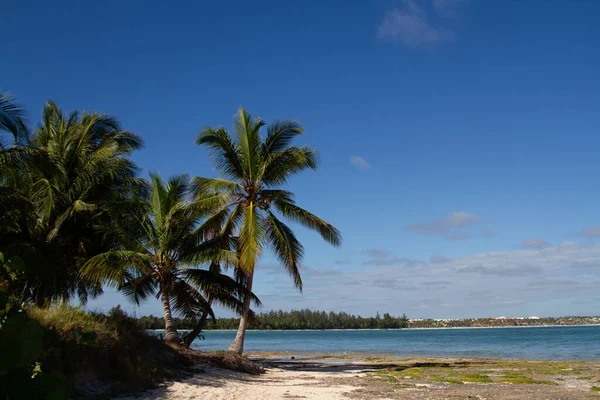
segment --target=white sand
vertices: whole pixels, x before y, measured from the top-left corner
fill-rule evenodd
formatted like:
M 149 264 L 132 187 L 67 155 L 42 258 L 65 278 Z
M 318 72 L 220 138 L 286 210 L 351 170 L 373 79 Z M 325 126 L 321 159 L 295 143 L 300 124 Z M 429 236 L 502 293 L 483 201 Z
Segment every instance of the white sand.
M 245 374 L 214 368 L 206 368 L 206 373 L 199 373 L 180 382 L 176 382 L 167 386 L 145 392 L 138 396 L 119 398 L 123 400 L 161 399 L 213 399 L 217 400 L 232 399 L 254 400 L 265 399 L 320 399 L 324 400 L 347 399 L 343 394 L 359 388 L 355 386 L 339 385 L 324 382 L 328 379 L 342 377 L 352 377 L 361 371 L 328 372 L 310 371 L 291 371 L 274 368 L 269 369 L 267 373 L 257 376 Z

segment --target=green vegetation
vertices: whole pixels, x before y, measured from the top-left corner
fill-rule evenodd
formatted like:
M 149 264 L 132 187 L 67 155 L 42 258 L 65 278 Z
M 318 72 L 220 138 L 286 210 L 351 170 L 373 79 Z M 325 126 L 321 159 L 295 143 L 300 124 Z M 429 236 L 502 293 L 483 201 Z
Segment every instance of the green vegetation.
M 408 318 L 404 315 L 400 317 L 393 317 L 386 313 L 381 317 L 378 313 L 376 317 L 365 318 L 348 314 L 343 312 L 338 313 L 321 311 L 313 311 L 312 310 L 273 311 L 257 314 L 247 325 L 248 329 L 271 330 L 322 329 L 399 329 L 408 327 Z M 162 329 L 164 326 L 163 317 L 145 316 L 137 319 L 140 327 L 144 329 Z M 237 329 L 238 321 L 234 318 L 218 318 L 204 328 L 206 329 Z M 187 319 L 174 319 L 174 326 L 178 329 L 193 329 L 195 321 Z
M 264 247 L 271 247 L 300 290 L 302 286 L 299 270 L 304 250 L 290 228 L 280 220 L 281 216 L 314 229 L 333 245 L 340 244 L 340 234 L 334 227 L 296 205 L 291 192 L 279 189 L 289 177 L 317 165 L 316 150 L 290 145 L 295 136 L 304 133 L 296 121 L 277 122 L 266 127 L 266 137 L 260 137 L 265 123 L 240 109 L 235 124 L 238 139 L 234 141 L 223 128 L 205 128 L 198 137 L 197 144 L 210 149 L 217 170 L 227 179 L 175 176 L 165 181 L 157 174 L 150 174 L 150 182 L 138 176 L 139 170 L 129 157 L 143 145 L 140 136 L 122 129 L 115 117 L 104 114 L 74 111 L 66 114 L 51 100 L 44 106 L 41 124 L 31 131 L 23 122 L 23 111 L 9 94 L 0 93 L 0 250 L 10 258 L 18 256 L 28 268 L 20 268 L 18 278 L 12 279 L 10 290 L 19 295 L 19 300 L 45 307 L 57 301 L 64 304 L 77 297 L 83 305 L 88 298 L 99 295 L 107 285 L 116 288 L 137 304 L 154 294 L 162 300 L 166 340 L 187 345 L 203 330 L 209 317 L 214 320 L 213 304 L 221 304 L 241 314 L 239 334 L 231 349 L 241 354 L 246 324 L 255 316 L 249 306 L 261 303 L 251 292 L 254 266 Z M 173 321 L 177 316 L 193 321 L 192 332 L 180 338 Z M 222 272 L 230 267 L 235 271 L 233 278 Z
M 33 307 L 26 311 L 29 318 L 38 322 L 46 331 L 46 350 L 40 359 L 41 368 L 67 377 L 70 385 L 75 394 L 83 397 L 95 395 L 96 388 L 101 386 L 104 396 L 153 386 L 162 380 L 189 370 L 195 362 L 193 358 L 149 335 L 138 328 L 134 320 L 130 318 L 118 307 L 110 311 L 108 315 L 88 313 L 78 308 L 63 305 L 46 308 Z
M 590 368 L 588 364 L 577 362 L 531 361 L 495 360 L 457 360 L 445 362 L 434 360 L 430 362 L 426 360 L 414 363 L 390 360 L 388 359 L 382 360 L 375 359 L 370 362 L 385 362 L 387 366 L 374 374 L 389 382 L 400 382 L 413 381 L 423 383 L 429 382 L 455 384 L 508 384 L 541 385 L 556 385 L 564 378 L 578 379 L 581 374 L 587 373 L 586 380 L 593 380 L 599 377 L 597 369 Z M 391 367 L 390 364 L 397 364 Z M 544 375 L 544 379 L 539 378 Z
M 54 371 L 47 373 L 40 362 L 45 350 L 45 340 L 46 332 L 40 323 L 26 314 L 24 310 L 15 304 L 14 297 L 9 284 L 18 278 L 18 266 L 22 264 L 14 257 L 9 260 L 4 260 L 4 255 L 0 252 L 0 272 L 3 279 L 0 283 L 0 355 L 0 395 L 4 398 L 29 398 L 33 399 L 42 398 L 66 398 L 68 394 L 68 389 L 63 375 Z
M 243 303 L 239 300 L 245 293 L 245 288 L 233 279 L 221 273 L 219 263 L 230 265 L 237 263 L 236 253 L 229 248 L 227 239 L 213 233 L 219 230 L 222 223 L 223 216 L 213 215 L 211 207 L 202 207 L 198 204 L 185 201 L 190 192 L 189 180 L 186 175 L 176 176 L 164 182 L 159 175 L 151 174 L 148 197 L 140 197 L 134 207 L 113 224 L 113 235 L 123 238 L 116 248 L 90 258 L 82 267 L 82 275 L 93 282 L 109 284 L 119 287 L 124 294 L 137 304 L 158 292 L 163 306 L 166 340 L 178 343 L 181 339 L 173 322 L 173 311 L 193 321 L 193 332 L 185 336 L 183 340 L 188 346 L 202 329 L 207 316 L 214 318 L 211 302 L 215 301 L 234 310 L 241 310 Z M 197 268 L 203 264 L 212 264 L 209 270 Z M 197 223 L 205 216 L 203 223 Z M 254 297 L 255 304 L 260 302 Z
M 41 306 L 52 300 L 65 302 L 77 296 L 84 303 L 89 296 L 96 296 L 102 292 L 102 284 L 84 279 L 79 273 L 82 262 L 112 246 L 116 238 L 104 234 L 102 227 L 110 226 L 145 187 L 144 181 L 136 177 L 137 167 L 128 157 L 135 150 L 141 147 L 142 141 L 137 135 L 123 130 L 114 118 L 103 114 L 72 112 L 66 115 L 54 102 L 48 102 L 44 108 L 41 122 L 30 135 L 22 123 L 14 126 L 19 129 L 13 136 L 20 139 L 0 154 L 0 250 L 8 256 L 20 256 L 28 267 L 24 274 L 23 300 L 30 300 Z
M 333 226 L 295 204 L 293 192 L 282 190 L 290 177 L 306 169 L 317 169 L 317 152 L 308 146 L 301 147 L 291 146 L 292 140 L 304 130 L 296 121 L 283 121 L 272 123 L 266 127 L 266 137 L 261 137 L 261 131 L 266 123 L 259 118 L 253 119 L 245 109 L 240 108 L 234 123 L 237 139 L 233 139 L 224 128 L 206 128 L 198 134 L 197 143 L 209 149 L 216 169 L 227 179 L 194 178 L 194 183 L 199 193 L 214 193 L 214 199 L 220 202 L 218 214 L 222 213 L 227 216 L 222 230 L 238 231 L 237 249 L 239 260 L 235 267 L 236 276 L 242 281 L 249 293 L 252 289 L 255 265 L 265 246 L 269 246 L 292 278 L 296 287 L 302 291 L 302 282 L 299 271 L 304 251 L 303 247 L 289 227 L 279 219 L 279 215 L 316 231 L 329 243 L 336 246 L 341 244 L 341 233 Z M 243 349 L 250 308 L 251 296 L 245 295 L 237 334 L 229 350 L 241 354 Z
M 166 342 L 188 346 L 201 333 L 209 319 L 214 320 L 213 304 L 224 305 L 240 314 L 239 335 L 230 349 L 241 355 L 246 324 L 255 320 L 251 304 L 260 305 L 259 299 L 251 292 L 254 266 L 265 245 L 271 247 L 300 290 L 303 286 L 299 272 L 304 250 L 290 228 L 280 220 L 281 216 L 314 229 L 333 246 L 340 243 L 340 234 L 334 227 L 295 204 L 292 193 L 281 189 L 291 175 L 316 167 L 316 150 L 289 145 L 295 136 L 304 132 L 296 121 L 277 122 L 266 127 L 266 137 L 260 137 L 264 122 L 241 109 L 235 124 L 238 138 L 235 142 L 223 128 L 205 128 L 196 141 L 211 150 L 217 170 L 227 179 L 189 177 L 181 174 L 165 180 L 155 173 L 146 181 L 130 156 L 143 145 L 141 137 L 122 128 L 116 118 L 106 114 L 74 111 L 66 114 L 51 100 L 44 106 L 40 123 L 33 129 L 24 124 L 24 111 L 9 94 L 0 91 L 0 321 L 0 345 L 3 357 L 0 376 L 3 394 L 10 392 L 11 381 L 51 394 L 50 377 L 63 372 L 72 383 L 81 383 L 77 375 L 84 365 L 91 366 L 94 375 L 118 380 L 127 375 L 135 385 L 155 382 L 163 367 L 196 355 L 179 347 L 177 351 L 144 333 L 135 322 L 118 310 L 105 317 L 64 306 L 77 299 L 84 305 L 90 297 L 100 296 L 106 286 L 116 288 L 137 304 L 155 294 L 163 303 L 162 327 L 166 329 Z M 255 373 L 261 372 L 236 355 L 213 355 L 209 362 Z M 182 337 L 177 331 L 177 317 L 183 317 L 191 331 Z M 234 277 L 223 273 L 231 267 Z

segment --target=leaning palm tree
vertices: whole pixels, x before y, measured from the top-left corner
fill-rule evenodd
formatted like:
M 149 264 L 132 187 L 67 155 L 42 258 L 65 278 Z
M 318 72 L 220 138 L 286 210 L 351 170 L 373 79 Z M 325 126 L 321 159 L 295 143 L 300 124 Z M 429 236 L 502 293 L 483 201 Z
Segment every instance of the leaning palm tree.
M 285 184 L 289 177 L 306 169 L 315 169 L 317 165 L 317 152 L 309 147 L 289 146 L 296 135 L 303 134 L 303 130 L 297 121 L 281 121 L 268 125 L 266 137 L 261 137 L 261 128 L 266 124 L 258 118 L 252 119 L 246 110 L 241 107 L 234 122 L 237 140 L 233 139 L 224 128 L 205 128 L 198 136 L 196 143 L 207 147 L 210 151 L 217 169 L 227 179 L 207 178 L 195 178 L 193 182 L 198 193 L 216 193 L 209 199 L 220 204 L 222 212 L 227 213 L 227 218 L 222 230 L 228 229 L 238 233 L 237 248 L 239 259 L 237 266 L 238 275 L 251 292 L 255 266 L 265 246 L 270 246 L 292 278 L 296 287 L 302 291 L 302 282 L 299 270 L 303 255 L 303 247 L 289 227 L 279 219 L 280 215 L 315 230 L 329 243 L 336 246 L 341 244 L 341 233 L 333 226 L 295 204 L 293 193 L 278 188 Z M 251 299 L 246 296 L 236 337 L 228 350 L 242 354 Z M 209 201 L 204 197 L 202 202 Z
M 76 111 L 66 114 L 53 102 L 48 102 L 44 108 L 41 122 L 23 145 L 7 149 L 2 155 L 12 152 L 10 157 L 2 157 L 1 172 L 0 210 L 5 210 L 0 228 L 0 251 L 22 256 L 30 268 L 27 280 L 32 297 L 39 306 L 50 300 L 59 299 L 64 302 L 78 296 L 84 303 L 89 295 L 98 295 L 103 287 L 81 279 L 77 271 L 84 260 L 108 249 L 109 244 L 96 228 L 106 224 L 118 214 L 114 210 L 131 201 L 137 193 L 145 190 L 144 181 L 137 177 L 137 168 L 128 156 L 142 145 L 140 137 L 122 129 L 116 119 L 109 115 Z M 1 125 L 12 132 L 19 126 L 13 119 Z
M 180 342 L 180 337 L 174 325 L 173 317 L 175 313 L 185 317 L 195 319 L 200 315 L 199 327 L 209 315 L 214 318 L 211 302 L 216 301 L 235 310 L 241 310 L 243 304 L 238 298 L 245 294 L 245 289 L 231 278 L 220 273 L 219 268 L 201 269 L 196 267 L 205 263 L 234 264 L 237 260 L 235 252 L 228 248 L 229 239 L 223 240 L 218 236 L 212 235 L 220 221 L 215 216 L 200 223 L 202 216 L 210 215 L 209 210 L 187 202 L 190 191 L 188 175 L 178 175 L 164 182 L 159 175 L 150 174 L 150 193 L 148 199 L 141 199 L 139 204 L 121 215 L 121 219 L 107 229 L 120 245 L 114 249 L 100 254 L 87 261 L 81 271 L 85 278 L 115 286 L 137 304 L 153 294 L 162 301 L 167 341 Z M 192 337 L 183 338 L 187 346 L 199 331 L 192 331 Z

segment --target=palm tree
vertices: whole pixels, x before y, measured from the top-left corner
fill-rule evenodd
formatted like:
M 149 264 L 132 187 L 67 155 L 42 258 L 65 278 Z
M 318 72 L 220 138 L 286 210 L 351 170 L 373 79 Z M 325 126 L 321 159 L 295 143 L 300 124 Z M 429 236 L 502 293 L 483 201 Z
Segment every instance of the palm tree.
M 198 326 L 202 326 L 208 315 L 215 318 L 211 306 L 213 300 L 240 311 L 243 303 L 237 298 L 246 294 L 244 288 L 231 278 L 220 273 L 219 263 L 231 264 L 237 261 L 236 253 L 228 248 L 228 241 L 212 234 L 221 221 L 217 216 L 208 216 L 203 224 L 199 224 L 200 218 L 210 213 L 207 209 L 187 201 L 190 191 L 188 175 L 178 175 L 164 182 L 159 175 L 150 174 L 150 193 L 148 199 L 140 199 L 140 203 L 121 216 L 122 220 L 111 228 L 114 236 L 118 236 L 121 246 L 93 257 L 85 263 L 82 272 L 84 276 L 97 282 L 104 282 L 119 288 L 131 299 L 138 304 L 154 293 L 162 301 L 167 341 L 180 342 L 180 337 L 174 326 L 173 313 L 194 319 L 201 315 Z M 183 340 L 188 346 L 200 331 L 196 330 Z M 214 264 L 209 271 L 193 267 L 210 262 Z
M 97 228 L 117 218 L 117 211 L 145 190 L 144 181 L 137 178 L 137 168 L 128 156 L 142 145 L 140 137 L 121 129 L 117 120 L 108 115 L 74 111 L 67 115 L 53 102 L 48 102 L 44 108 L 41 123 L 23 145 L 9 148 L 3 154 L 13 149 L 11 157 L 3 157 L 0 205 L 6 219 L 0 228 L 0 251 L 21 256 L 30 268 L 27 279 L 29 291 L 39 305 L 43 305 L 47 300 L 58 299 L 65 302 L 77 295 L 84 303 L 89 295 L 101 294 L 102 286 L 83 280 L 77 271 L 85 259 L 107 250 L 111 239 L 101 234 Z M 12 131 L 16 125 L 9 120 L 3 126 Z
M 220 204 L 221 210 L 228 213 L 223 229 L 238 231 L 237 250 L 239 255 L 238 272 L 245 282 L 249 293 L 252 289 L 255 265 L 265 246 L 270 246 L 292 278 L 296 287 L 302 291 L 302 282 L 299 270 L 303 255 L 303 247 L 289 227 L 279 219 L 279 215 L 317 231 L 326 241 L 335 246 L 341 245 L 341 233 L 333 226 L 295 204 L 293 193 L 278 188 L 285 184 L 289 177 L 306 169 L 315 169 L 317 165 L 317 152 L 309 147 L 289 146 L 295 136 L 304 133 L 297 121 L 281 121 L 268 125 L 266 138 L 261 138 L 261 128 L 266 124 L 258 118 L 254 119 L 241 107 L 234 122 L 237 140 L 233 139 L 224 128 L 206 128 L 199 133 L 196 143 L 209 149 L 217 170 L 228 179 L 204 178 L 195 178 L 193 183 L 199 193 L 216 192 L 212 199 Z M 230 351 L 242 354 L 251 298 L 246 296 L 236 337 L 230 347 Z

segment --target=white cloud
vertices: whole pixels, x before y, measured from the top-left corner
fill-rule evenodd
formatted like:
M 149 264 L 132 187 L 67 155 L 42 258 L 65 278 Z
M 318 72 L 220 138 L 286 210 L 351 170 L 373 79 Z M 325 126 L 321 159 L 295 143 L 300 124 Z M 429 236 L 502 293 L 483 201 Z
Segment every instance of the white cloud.
M 402 9 L 394 9 L 385 13 L 383 18 L 378 27 L 378 38 L 381 40 L 387 40 L 413 48 L 426 48 L 433 47 L 438 44 L 445 41 L 450 41 L 454 39 L 454 32 L 440 27 L 436 27 L 431 24 L 424 9 L 418 6 L 416 2 L 411 0 L 406 0 Z
M 371 165 L 363 158 L 359 156 L 354 156 L 354 155 L 350 157 L 350 161 L 352 165 L 358 169 L 365 170 L 367 170 L 372 169 Z
M 525 240 L 520 243 L 523 248 L 538 249 L 542 248 L 547 247 L 551 244 L 541 239 L 530 238 Z
M 494 251 L 449 258 L 432 257 L 431 261 L 417 261 L 402 257 L 390 256 L 382 258 L 384 262 L 377 265 L 371 264 L 361 270 L 340 271 L 337 275 L 326 276 L 308 271 L 303 274 L 305 297 L 299 295 L 289 299 L 274 298 L 265 302 L 265 309 L 307 308 L 345 311 L 365 315 L 372 315 L 377 311 L 401 315 L 404 311 L 411 317 L 425 317 L 440 318 L 509 315 L 519 316 L 539 315 L 595 314 L 594 304 L 584 301 L 597 295 L 597 287 L 600 276 L 600 244 L 585 246 L 571 242 L 545 248 L 510 251 Z M 269 289 L 281 293 L 293 293 L 292 283 L 286 281 L 274 287 L 270 284 Z M 391 262 L 409 260 L 399 268 Z
M 485 222 L 482 218 L 474 214 L 463 211 L 451 212 L 448 216 L 446 216 L 430 221 L 410 224 L 406 226 L 407 230 L 423 235 L 433 235 L 443 236 L 449 240 L 463 240 L 468 238 L 469 234 L 463 230 L 468 227 L 475 224 L 479 224 Z

